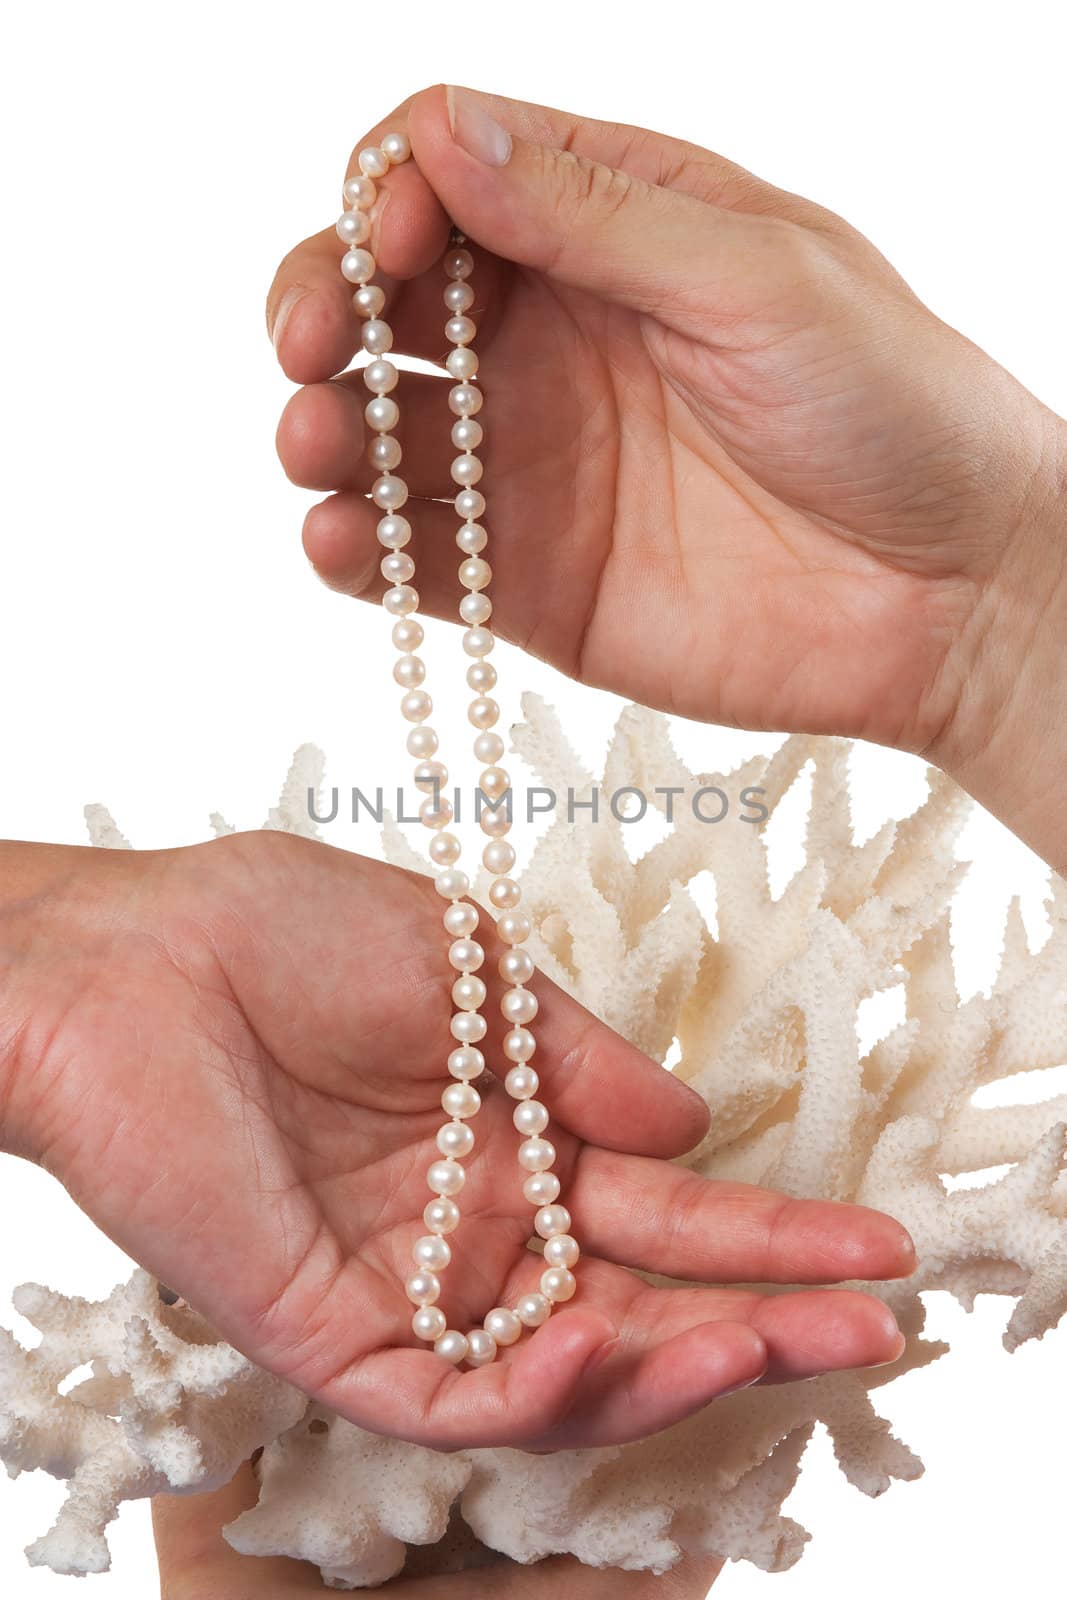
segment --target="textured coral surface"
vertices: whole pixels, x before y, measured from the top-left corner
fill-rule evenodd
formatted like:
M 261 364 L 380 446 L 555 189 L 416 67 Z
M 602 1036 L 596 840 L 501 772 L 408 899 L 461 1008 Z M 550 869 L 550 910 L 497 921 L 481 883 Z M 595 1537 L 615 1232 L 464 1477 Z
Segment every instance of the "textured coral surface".
M 635 707 L 620 716 L 600 783 L 602 795 L 635 785 L 674 814 L 661 839 L 634 865 L 609 809 L 552 823 L 522 879 L 541 970 L 703 1093 L 713 1111 L 712 1133 L 685 1163 L 702 1173 L 764 1183 L 792 1193 L 862 1201 L 897 1215 L 915 1236 L 921 1266 L 908 1282 L 872 1287 L 891 1304 L 910 1340 L 896 1367 L 735 1394 L 651 1441 L 540 1458 L 501 1449 L 446 1456 L 370 1435 L 328 1413 L 238 1356 L 190 1307 L 164 1305 L 144 1272 L 94 1304 L 24 1285 L 15 1305 L 43 1334 L 31 1351 L 0 1329 L 0 1456 L 12 1474 L 38 1467 L 69 1481 L 69 1495 L 52 1530 L 28 1549 L 31 1562 L 69 1573 L 107 1568 L 106 1526 L 122 1499 L 216 1487 L 261 1443 L 259 1504 L 226 1530 L 232 1545 L 250 1554 L 287 1554 L 316 1563 L 331 1588 L 372 1587 L 400 1569 L 411 1546 L 440 1545 L 442 1565 L 476 1558 L 484 1545 L 525 1563 L 561 1551 L 593 1564 L 665 1570 L 685 1551 L 711 1552 L 779 1571 L 797 1560 L 808 1534 L 781 1511 L 815 1426 L 825 1426 L 847 1480 L 871 1496 L 922 1468 L 871 1403 L 871 1391 L 946 1351 L 923 1337 L 923 1290 L 949 1290 L 968 1308 L 978 1293 L 998 1293 L 1014 1301 L 1004 1336 L 1008 1350 L 1051 1329 L 1067 1308 L 1066 1096 L 995 1110 L 973 1104 L 977 1089 L 1067 1062 L 1067 885 L 1052 880 L 1049 939 L 1031 953 L 1016 905 L 1010 909 L 998 979 L 988 994 L 959 1001 L 949 941 L 949 909 L 963 872 L 952 851 L 970 803 L 936 771 L 920 810 L 857 845 L 850 822 L 845 742 L 797 737 L 728 775 L 694 775 L 677 759 L 663 719 Z M 804 863 L 778 898 L 771 898 L 762 828 L 702 824 L 687 801 L 700 786 L 761 787 L 773 810 L 809 763 L 814 777 Z M 588 796 L 594 785 L 547 706 L 529 696 L 513 741 L 543 784 Z M 322 781 L 322 756 L 304 747 L 265 826 L 314 835 L 305 796 Z M 894 988 L 903 992 L 903 1018 L 863 1054 L 856 1019 L 865 1000 Z M 113 848 L 127 845 L 109 815 L 98 806 L 87 813 L 92 841 Z M 402 865 L 427 870 L 394 827 L 387 830 L 386 852 Z M 711 874 L 716 904 L 711 922 L 689 888 L 698 874 Z M 946 1176 L 1005 1168 L 991 1179 L 951 1191 Z M 61 1395 L 62 1380 L 88 1362 L 93 1376 Z

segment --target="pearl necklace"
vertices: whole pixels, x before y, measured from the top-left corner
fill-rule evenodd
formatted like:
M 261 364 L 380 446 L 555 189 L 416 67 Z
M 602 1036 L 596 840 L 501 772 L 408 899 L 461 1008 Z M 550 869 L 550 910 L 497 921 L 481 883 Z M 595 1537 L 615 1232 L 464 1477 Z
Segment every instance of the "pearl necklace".
M 517 1102 L 512 1119 L 522 1139 L 517 1152 L 525 1198 L 535 1209 L 534 1230 L 545 1241 L 540 1290 L 521 1295 L 514 1307 L 498 1306 L 467 1334 L 449 1327 L 439 1306 L 440 1274 L 451 1261 L 450 1235 L 461 1221 L 456 1198 L 466 1182 L 462 1161 L 476 1143 L 470 1123 L 482 1105 L 474 1081 L 486 1070 L 483 1052 L 485 983 L 477 975 L 485 954 L 474 938 L 480 915 L 468 898 L 470 880 L 458 867 L 461 843 L 448 829 L 453 809 L 441 792 L 449 773 L 437 758 L 438 736 L 428 724 L 433 702 L 423 687 L 425 665 L 416 653 L 424 637 L 408 544 L 412 526 L 400 512 L 408 498 L 407 486 L 396 473 L 402 450 L 393 433 L 401 413 L 393 397 L 399 370 L 387 358 L 393 332 L 381 315 L 386 300 L 382 288 L 370 282 L 377 264 L 365 244 L 371 232 L 367 212 L 376 199 L 376 182 L 412 154 L 406 134 L 392 133 L 358 155 L 359 172 L 344 183 L 345 210 L 335 228 L 347 248 L 340 264 L 362 322 L 362 345 L 371 358 L 362 373 L 372 396 L 364 412 L 373 435 L 367 455 L 379 472 L 370 496 L 383 514 L 376 532 L 386 552 L 380 570 L 388 585 L 382 604 L 394 620 L 391 639 L 399 653 L 392 675 L 403 691 L 400 713 L 410 724 L 406 749 L 415 759 L 414 784 L 425 795 L 419 819 L 433 833 L 428 853 L 439 870 L 434 887 L 448 904 L 442 920 L 452 942 L 447 956 L 454 971 L 452 1034 L 457 1043 L 446 1062 L 452 1079 L 440 1101 L 449 1118 L 436 1135 L 438 1155 L 426 1174 L 432 1197 L 422 1214 L 427 1233 L 413 1244 L 414 1273 L 404 1287 L 413 1305 L 412 1332 L 448 1362 L 483 1366 L 521 1337 L 523 1327 L 536 1328 L 546 1321 L 555 1305 L 572 1299 L 578 1285 L 571 1270 L 580 1256 L 553 1167 L 557 1151 L 544 1135 L 550 1114 L 536 1096 L 540 1079 L 530 1063 L 536 1044 L 528 1025 L 538 1013 L 537 999 L 526 986 L 536 970 L 525 945 L 531 930 L 530 919 L 518 910 L 521 888 L 508 875 L 517 857 L 507 839 L 509 775 L 498 765 L 505 745 L 495 730 L 500 708 L 490 696 L 498 675 L 487 659 L 496 641 L 489 628 L 491 567 L 480 555 L 487 542 L 477 449 L 483 437 L 477 355 L 470 346 L 477 330 L 470 316 L 472 256 L 454 229 L 444 261 L 448 373 L 457 381 L 449 391 L 456 491 L 460 582 L 467 591 L 459 603 L 469 687 L 475 692 L 467 715 L 475 730 L 474 755 L 483 766 L 478 785 L 487 802 L 479 823 L 488 840 L 481 859 L 493 877 L 488 898 L 498 914 L 496 932 L 506 948 L 497 970 L 509 986 L 500 1003 L 505 1022 L 506 1091 Z

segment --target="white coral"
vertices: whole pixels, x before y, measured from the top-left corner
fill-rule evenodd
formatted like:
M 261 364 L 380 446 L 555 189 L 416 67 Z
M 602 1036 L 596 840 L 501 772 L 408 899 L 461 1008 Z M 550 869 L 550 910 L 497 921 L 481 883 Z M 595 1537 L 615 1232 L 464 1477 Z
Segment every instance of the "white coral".
M 314 1406 L 231 1351 L 186 1307 L 163 1308 L 143 1273 L 95 1307 L 36 1289 L 19 1290 L 18 1305 L 45 1333 L 37 1351 L 0 1339 L 0 1454 L 13 1472 L 39 1465 L 72 1483 L 57 1525 L 29 1554 L 61 1571 L 100 1570 L 107 1562 L 104 1527 L 122 1498 L 218 1484 L 260 1442 L 260 1503 L 227 1530 L 232 1544 L 249 1554 L 287 1554 L 316 1563 L 334 1588 L 370 1587 L 400 1570 L 408 1547 L 441 1541 L 442 1563 L 478 1559 L 448 1516 L 454 1500 L 479 1542 L 523 1562 L 566 1551 L 591 1564 L 666 1570 L 686 1551 L 714 1553 L 779 1571 L 797 1560 L 808 1534 L 781 1511 L 816 1423 L 826 1427 L 845 1477 L 871 1496 L 923 1469 L 872 1406 L 871 1391 L 946 1349 L 923 1338 L 922 1290 L 947 1289 L 969 1308 L 979 1292 L 1016 1299 L 1003 1340 L 1009 1349 L 1050 1329 L 1067 1309 L 1067 1096 L 997 1110 L 975 1105 L 976 1090 L 1067 1061 L 1067 886 L 1053 883 L 1048 940 L 1031 953 L 1016 905 L 1009 914 L 999 975 L 991 993 L 960 1003 L 953 976 L 948 914 L 963 872 L 952 851 L 969 802 L 936 771 L 922 807 L 858 845 L 851 830 L 845 742 L 797 737 L 728 775 L 690 774 L 671 747 L 664 718 L 630 707 L 619 718 L 600 789 L 637 786 L 667 813 L 666 787 L 674 787 L 672 826 L 636 865 L 609 810 L 552 823 L 523 877 L 540 968 L 643 1049 L 662 1059 L 677 1041 L 677 1071 L 704 1095 L 714 1112 L 710 1134 L 685 1163 L 703 1173 L 877 1206 L 901 1218 L 916 1239 L 921 1266 L 908 1282 L 878 1287 L 910 1337 L 897 1367 L 735 1394 L 660 1436 L 628 1447 L 540 1456 L 497 1450 L 446 1456 L 369 1435 Z M 770 893 L 763 831 L 740 821 L 718 828 L 697 820 L 688 801 L 698 787 L 759 788 L 773 810 L 810 762 L 813 782 L 804 864 L 776 900 Z M 566 742 L 553 712 L 530 696 L 514 743 L 544 784 L 587 798 L 595 782 Z M 303 746 L 266 826 L 318 836 L 305 801 L 322 779 L 321 755 Z M 865 1056 L 857 1045 L 857 1012 L 869 996 L 900 985 L 906 1014 Z M 713 934 L 687 885 L 707 869 L 715 881 L 717 929 Z M 98 806 L 88 815 L 94 843 L 127 846 L 108 814 Z M 390 823 L 385 850 L 400 865 L 430 870 Z M 950 1191 L 944 1176 L 1007 1167 L 997 1179 Z M 91 1359 L 94 1376 L 62 1397 L 57 1387 L 72 1369 Z

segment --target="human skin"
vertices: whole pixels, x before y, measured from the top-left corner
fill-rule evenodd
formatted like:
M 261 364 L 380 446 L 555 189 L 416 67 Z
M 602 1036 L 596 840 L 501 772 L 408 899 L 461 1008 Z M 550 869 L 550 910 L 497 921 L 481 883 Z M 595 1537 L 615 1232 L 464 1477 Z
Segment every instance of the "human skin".
M 395 128 L 409 132 L 415 159 L 381 181 L 370 243 L 385 276 L 396 352 L 441 361 L 446 349 L 439 262 L 450 216 L 473 242 L 484 447 L 495 629 L 581 680 L 685 716 L 749 728 L 834 732 L 921 753 L 948 772 L 1058 869 L 1067 867 L 1067 814 L 1058 795 L 1067 752 L 1060 646 L 1067 630 L 1066 426 L 987 355 L 931 313 L 869 242 L 834 213 L 763 182 L 714 153 L 656 133 L 439 85 L 412 96 L 363 137 L 351 155 Z M 332 493 L 306 515 L 304 548 L 325 582 L 366 599 L 381 594 L 359 372 L 341 374 L 360 343 L 332 221 L 284 257 L 268 295 L 267 318 L 284 372 L 299 385 L 277 430 L 280 459 L 293 482 Z M 423 611 L 454 618 L 458 593 L 445 376 L 406 375 L 400 388 L 402 446 Z

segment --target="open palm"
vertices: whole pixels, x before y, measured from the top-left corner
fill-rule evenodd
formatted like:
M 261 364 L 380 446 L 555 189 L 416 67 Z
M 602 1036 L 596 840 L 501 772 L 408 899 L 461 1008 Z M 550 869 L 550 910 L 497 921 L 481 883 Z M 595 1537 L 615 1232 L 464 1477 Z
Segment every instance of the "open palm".
M 914 1266 L 905 1231 L 879 1213 L 709 1182 L 664 1161 L 700 1139 L 707 1115 L 696 1095 L 540 979 L 539 1066 L 566 1198 L 583 1247 L 578 1298 L 487 1368 L 460 1373 L 414 1341 L 403 1285 L 427 1196 L 425 1173 L 434 1156 L 450 1009 L 440 901 L 427 881 L 322 845 L 280 834 L 250 834 L 184 850 L 127 855 L 78 851 L 60 955 L 51 957 L 21 1043 L 16 1094 L 29 1151 L 58 1174 L 81 1206 L 125 1249 L 201 1310 L 243 1352 L 361 1425 L 440 1447 L 519 1443 L 538 1448 L 621 1441 L 657 1430 L 738 1385 L 893 1359 L 902 1342 L 882 1302 L 856 1291 L 823 1289 L 765 1296 L 745 1287 L 653 1288 L 630 1267 L 705 1284 L 806 1283 L 898 1276 Z M 451 1325 L 465 1328 L 537 1284 L 541 1259 L 529 1247 L 532 1211 L 522 1197 L 509 1096 L 488 1077 L 443 1296 Z M 504 1058 L 492 1031 L 485 1049 L 490 1063 Z

